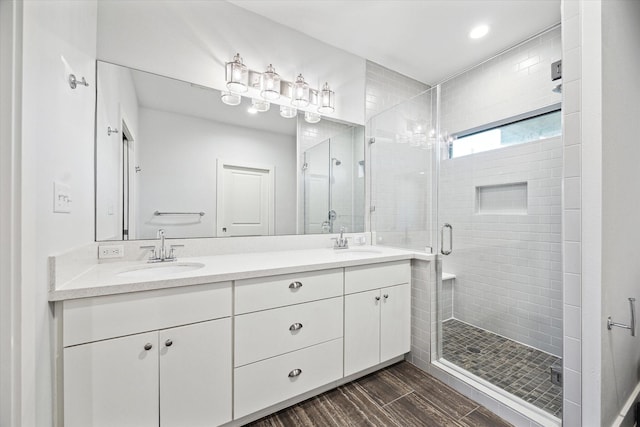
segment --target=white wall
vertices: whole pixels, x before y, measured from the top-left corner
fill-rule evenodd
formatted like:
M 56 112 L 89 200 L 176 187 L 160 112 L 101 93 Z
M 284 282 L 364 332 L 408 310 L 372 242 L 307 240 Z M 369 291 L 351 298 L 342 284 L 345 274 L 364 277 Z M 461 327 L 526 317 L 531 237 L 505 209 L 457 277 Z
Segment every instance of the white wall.
M 21 417 L 21 352 L 20 319 L 21 315 L 19 274 L 20 270 L 20 175 L 21 98 L 22 76 L 22 3 L 2 0 L 0 4 L 0 425 L 6 426 L 18 425 Z
M 441 161 L 440 178 L 439 221 L 453 224 L 454 252 L 443 259 L 443 271 L 456 275 L 453 293 L 455 318 L 558 356 L 562 356 L 562 281 L 561 206 L 562 138 L 551 138 Z M 501 212 L 477 213 L 476 187 L 523 183 L 527 184 L 526 213 L 511 213 Z
M 552 82 L 550 77 L 551 63 L 561 59 L 561 47 L 560 28 L 555 28 L 536 37 L 442 83 L 441 88 L 442 101 L 440 115 L 442 132 L 452 134 L 525 113 L 561 102 L 561 95 L 550 91 L 558 82 Z
M 122 122 L 126 123 L 135 144 L 138 134 L 138 101 L 134 84 L 130 70 L 123 67 L 116 67 L 109 64 L 100 63 L 98 67 L 98 92 L 96 122 L 96 157 L 101 160 L 96 163 L 96 240 L 122 240 L 122 183 L 123 172 L 122 167 Z M 118 129 L 118 133 L 107 134 L 107 127 Z
M 256 130 L 203 119 L 145 108 L 139 108 L 139 137 L 136 143 L 136 154 L 141 171 L 135 174 L 137 191 L 138 229 L 136 239 L 155 238 L 158 228 L 165 228 L 167 237 L 214 237 L 216 228 L 216 160 L 220 159 L 226 163 L 265 166 L 275 166 L 275 231 L 277 235 L 296 233 L 296 140 L 295 136 Z M 204 217 L 157 217 L 152 214 L 156 211 L 174 211 L 205 212 Z
M 93 241 L 93 215 L 94 209 L 93 184 L 96 28 L 97 1 L 61 1 L 25 1 L 23 25 L 22 149 L 21 206 L 22 223 L 21 322 L 21 382 L 22 426 L 48 426 L 53 424 L 53 358 L 52 310 L 47 301 L 48 285 L 48 256 Z M 71 187 L 72 213 L 53 213 L 53 181 L 63 182 Z M 71 90 L 67 82 L 68 75 L 72 72 L 79 78 L 85 77 L 91 86 Z
M 226 2 L 220 1 L 178 1 L 168 2 L 103 0 L 99 2 L 98 57 L 103 60 L 219 89 L 224 89 L 224 63 L 230 61 L 235 53 L 240 52 L 249 68 L 260 71 L 271 63 L 283 79 L 292 81 L 301 72 L 312 87 L 320 87 L 326 80 L 336 92 L 336 111 L 328 116 L 364 125 L 365 60 Z
M 638 167 L 640 163 L 640 35 L 640 2 L 624 0 L 602 1 L 602 139 L 603 143 L 602 158 L 602 310 L 601 325 L 605 324 L 607 316 L 611 315 L 614 321 L 627 324 L 631 321 L 627 298 L 636 297 L 636 308 L 640 309 L 640 205 L 640 173 Z M 636 337 L 631 337 L 628 331 L 620 329 L 610 331 L 602 327 L 602 425 L 610 425 L 615 421 L 623 406 L 640 385 L 640 330 Z M 632 425 L 632 413 L 625 425 Z

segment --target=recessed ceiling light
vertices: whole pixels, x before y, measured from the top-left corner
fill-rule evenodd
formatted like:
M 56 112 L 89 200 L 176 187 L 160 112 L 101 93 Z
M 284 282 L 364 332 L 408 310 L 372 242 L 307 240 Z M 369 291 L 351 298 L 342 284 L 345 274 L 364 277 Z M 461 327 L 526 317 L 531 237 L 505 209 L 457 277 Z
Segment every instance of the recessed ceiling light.
M 474 39 L 478 39 L 484 37 L 489 31 L 489 27 L 486 25 L 480 25 L 475 27 L 470 31 L 469 36 L 470 38 Z

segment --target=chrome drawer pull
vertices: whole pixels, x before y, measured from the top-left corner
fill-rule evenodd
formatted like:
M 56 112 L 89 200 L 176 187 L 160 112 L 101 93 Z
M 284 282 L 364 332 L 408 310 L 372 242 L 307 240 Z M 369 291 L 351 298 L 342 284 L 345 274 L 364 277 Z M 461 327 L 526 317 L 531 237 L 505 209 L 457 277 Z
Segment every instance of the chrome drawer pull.
M 144 350 L 148 351 L 151 350 L 153 346 L 151 345 L 153 344 L 148 343 L 144 345 Z
M 302 372 L 302 370 L 300 369 L 294 369 L 287 375 L 291 378 L 293 378 L 299 376 Z
M 379 301 L 381 299 L 380 296 L 376 296 L 375 299 L 377 301 Z
M 384 294 L 383 297 L 386 299 L 388 299 L 389 295 L 388 294 Z
M 295 290 L 300 288 L 304 285 L 302 283 L 298 281 L 293 281 L 289 286 L 290 289 Z
M 295 331 L 300 329 L 304 326 L 300 323 L 293 323 L 289 328 L 290 331 Z
M 172 346 L 173 343 L 171 339 L 169 339 L 165 341 L 165 346 L 169 347 Z

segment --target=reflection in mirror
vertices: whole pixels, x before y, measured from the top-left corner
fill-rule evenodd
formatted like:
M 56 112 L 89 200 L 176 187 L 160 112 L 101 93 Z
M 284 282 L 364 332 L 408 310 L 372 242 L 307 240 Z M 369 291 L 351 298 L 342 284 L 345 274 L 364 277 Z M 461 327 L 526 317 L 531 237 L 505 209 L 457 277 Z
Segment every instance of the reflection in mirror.
M 169 238 L 246 236 L 338 232 L 341 226 L 352 232 L 364 231 L 364 127 L 325 120 L 312 125 L 300 118 L 290 119 L 280 117 L 278 105 L 273 104 L 269 111 L 255 114 L 248 113 L 252 100 L 244 98 L 239 106 L 229 106 L 221 103 L 219 91 L 189 83 L 98 61 L 96 124 L 96 240 L 153 239 L 161 227 Z M 312 179 L 304 165 L 325 170 Z M 329 219 L 329 211 L 336 211 L 335 218 Z

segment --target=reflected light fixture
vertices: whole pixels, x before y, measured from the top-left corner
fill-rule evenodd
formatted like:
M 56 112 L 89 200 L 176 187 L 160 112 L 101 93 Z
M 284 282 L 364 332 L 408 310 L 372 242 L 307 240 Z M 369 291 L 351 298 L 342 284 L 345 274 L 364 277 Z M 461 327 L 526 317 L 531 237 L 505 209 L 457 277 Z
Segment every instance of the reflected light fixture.
M 255 110 L 257 112 L 265 112 L 269 111 L 270 107 L 270 103 L 267 101 L 262 100 L 258 99 L 252 99 L 251 101 L 252 105 L 250 108 Z
M 490 28 L 486 25 L 479 25 L 475 27 L 470 31 L 469 36 L 472 39 L 478 39 L 483 37 L 488 34 Z
M 297 109 L 293 107 L 281 105 L 280 108 L 280 116 L 284 117 L 285 118 L 292 118 L 296 117 L 297 113 Z
M 298 107 L 305 107 L 309 105 L 309 85 L 306 83 L 302 74 L 299 74 L 292 86 L 292 94 L 291 105 Z
M 317 111 L 324 114 L 329 113 L 333 113 L 335 110 L 335 92 L 331 90 L 327 81 L 320 92 L 319 105 Z
M 225 75 L 227 88 L 232 92 L 241 93 L 248 91 L 248 78 L 249 76 L 248 69 L 241 58 L 239 53 L 237 53 L 231 62 L 226 63 L 225 69 L 226 71 Z
M 281 79 L 279 75 L 275 72 L 275 68 L 270 63 L 266 71 L 261 75 L 260 80 L 261 96 L 268 100 L 274 100 L 280 98 L 280 85 Z
M 225 104 L 232 106 L 236 106 L 240 104 L 241 102 L 241 96 L 237 94 L 226 91 L 222 91 L 224 92 L 221 92 L 221 101 Z
M 321 120 L 321 118 L 320 114 L 311 112 L 305 112 L 305 121 L 312 124 L 317 123 Z

